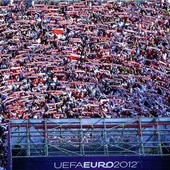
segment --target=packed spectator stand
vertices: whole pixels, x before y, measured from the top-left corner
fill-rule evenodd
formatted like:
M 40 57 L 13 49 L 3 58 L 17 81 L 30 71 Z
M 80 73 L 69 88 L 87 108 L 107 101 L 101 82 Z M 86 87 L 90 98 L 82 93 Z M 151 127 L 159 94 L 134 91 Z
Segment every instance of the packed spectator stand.
M 23 0 L 22 1 L 0 7 L 0 113 L 2 118 L 6 121 L 7 119 L 50 118 L 63 118 L 104 117 L 108 118 L 131 117 L 168 117 L 170 114 L 170 93 L 169 89 L 170 59 L 170 20 L 169 3 L 162 3 L 155 1 L 138 4 L 133 2 L 119 2 L 109 1 L 102 3 L 98 1 L 83 1 L 71 3 L 64 2 L 60 2 L 56 4 L 43 3 L 35 4 L 27 9 Z

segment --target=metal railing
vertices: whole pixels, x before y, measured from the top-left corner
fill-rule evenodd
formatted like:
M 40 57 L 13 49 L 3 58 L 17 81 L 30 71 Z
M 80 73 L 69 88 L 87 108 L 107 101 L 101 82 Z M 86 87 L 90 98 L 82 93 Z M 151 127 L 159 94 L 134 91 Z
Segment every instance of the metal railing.
M 51 119 L 29 120 L 10 120 L 10 127 L 11 131 L 10 136 L 11 142 L 10 146 L 12 150 L 12 157 L 27 157 L 50 156 L 80 156 L 103 155 L 109 156 L 114 155 L 159 155 L 163 156 L 166 155 L 170 155 L 170 118 L 163 118 L 159 119 L 151 118 L 144 118 L 140 119 Z

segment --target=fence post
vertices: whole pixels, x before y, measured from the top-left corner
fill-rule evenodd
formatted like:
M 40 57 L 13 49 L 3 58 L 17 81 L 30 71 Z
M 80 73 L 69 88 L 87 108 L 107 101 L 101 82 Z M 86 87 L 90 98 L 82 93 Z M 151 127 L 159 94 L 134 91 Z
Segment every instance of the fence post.
M 10 123 L 10 119 L 9 121 L 7 129 L 8 127 L 8 134 L 7 141 L 8 139 L 7 144 L 7 168 L 8 170 L 12 170 L 12 155 L 11 140 L 11 136 Z

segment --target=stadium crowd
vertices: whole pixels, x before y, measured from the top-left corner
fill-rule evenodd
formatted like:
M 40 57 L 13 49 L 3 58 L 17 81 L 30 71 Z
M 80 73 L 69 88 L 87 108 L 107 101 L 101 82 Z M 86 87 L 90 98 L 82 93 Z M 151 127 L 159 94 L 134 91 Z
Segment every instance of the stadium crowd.
M 46 118 L 63 118 L 104 117 L 108 118 L 117 117 L 166 117 L 170 116 L 170 93 L 169 89 L 170 83 L 169 79 L 170 69 L 170 22 L 169 3 L 151 2 L 147 2 L 139 4 L 132 2 L 119 2 L 109 1 L 102 3 L 98 1 L 83 1 L 71 3 L 63 2 L 56 4 L 49 4 L 38 3 L 27 9 L 24 3 L 22 1 L 0 7 L 0 115 L 3 120 L 11 119 Z
M 2 168 L 7 166 L 7 132 L 8 134 L 7 130 L 7 126 L 3 124 L 0 124 L 0 170 L 2 170 L 4 169 Z

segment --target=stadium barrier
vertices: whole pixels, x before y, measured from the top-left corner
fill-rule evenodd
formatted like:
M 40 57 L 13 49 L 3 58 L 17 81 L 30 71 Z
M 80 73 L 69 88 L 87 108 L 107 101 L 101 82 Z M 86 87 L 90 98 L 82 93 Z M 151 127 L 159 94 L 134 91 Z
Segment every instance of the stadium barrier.
M 142 118 L 138 119 L 128 118 L 129 119 L 122 118 L 117 119 L 46 119 L 14 120 L 10 120 L 9 126 L 10 132 L 9 158 L 8 162 L 10 163 L 15 170 L 28 169 L 36 170 L 40 166 L 45 169 L 51 170 L 56 169 L 66 169 L 72 165 L 71 169 L 85 169 L 90 166 L 93 166 L 89 162 L 93 161 L 94 169 L 103 169 L 114 168 L 122 169 L 127 166 L 129 169 L 133 169 L 133 165 L 138 169 L 146 169 L 146 166 L 149 166 L 149 169 L 158 169 L 161 167 L 166 167 L 169 165 L 170 147 L 170 118 Z M 81 165 L 76 165 L 76 162 L 81 162 Z M 98 164 L 94 161 L 103 162 Z M 53 164 L 57 164 L 57 168 Z

